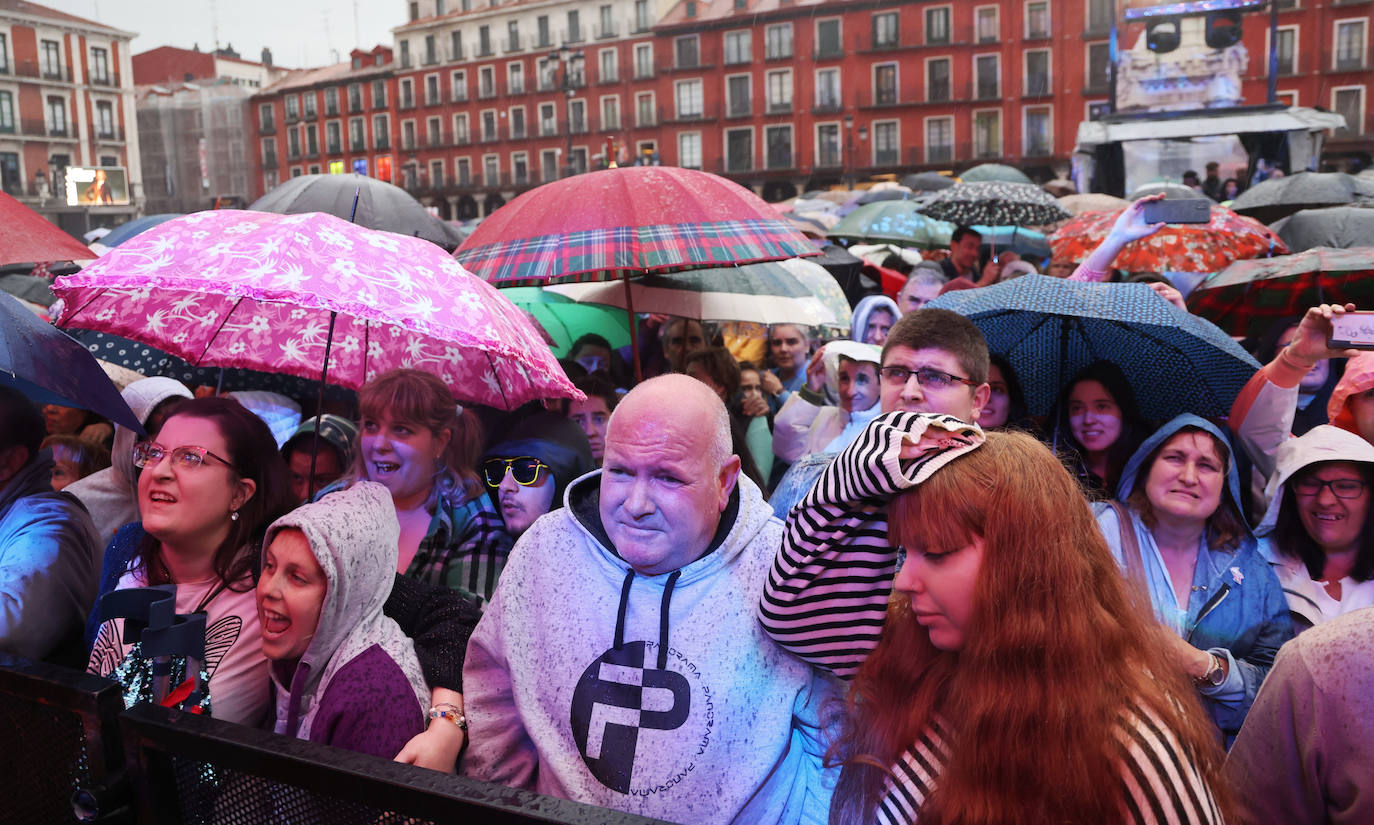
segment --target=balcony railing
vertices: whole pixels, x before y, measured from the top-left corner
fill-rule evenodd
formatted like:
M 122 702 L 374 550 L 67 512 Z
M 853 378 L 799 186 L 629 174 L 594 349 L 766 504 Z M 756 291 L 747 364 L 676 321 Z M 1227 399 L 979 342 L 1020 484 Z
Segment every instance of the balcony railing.
M 366 151 L 365 141 L 360 139 L 355 139 L 350 141 L 350 151 L 354 153 L 361 153 Z
M 284 121 L 287 125 L 291 125 L 300 122 L 300 116 L 298 111 L 291 111 L 289 110 L 285 112 Z
M 616 23 L 612 22 L 608 24 L 599 23 L 594 26 L 593 33 L 594 39 L 601 40 L 613 38 L 617 36 L 619 27 Z
M 273 135 L 277 131 L 274 118 L 268 118 L 261 121 L 259 125 L 259 135 Z
M 454 145 L 458 147 L 463 147 L 471 145 L 471 134 L 465 131 L 455 135 L 454 140 Z
M 268 153 L 263 158 L 262 164 L 264 168 L 273 169 L 278 167 L 279 163 L 277 156 L 273 153 Z
M 753 113 L 752 100 L 744 99 L 746 100 L 734 99 L 727 105 L 725 116 L 728 118 L 737 118 L 750 117 Z
M 118 87 L 121 85 L 119 72 L 109 73 L 108 72 L 102 75 L 92 75 L 89 81 L 91 85 L 110 87 Z
M 326 143 L 326 153 L 332 155 L 342 154 L 342 143 L 337 142 Z
M 313 109 L 308 109 L 304 112 L 303 119 L 309 121 L 314 121 L 318 119 L 318 112 Z
M 1363 49 L 1358 53 L 1348 52 L 1344 53 L 1338 50 L 1328 50 L 1324 52 L 1322 66 L 1330 71 L 1345 72 L 1364 71 L 1370 64 Z
M 387 96 L 384 93 L 381 97 L 374 96 L 372 103 L 372 107 L 374 111 L 380 110 L 384 110 L 388 108 Z
M 436 91 L 431 95 L 427 93 L 425 97 L 425 108 L 433 107 L 443 105 L 444 102 L 442 94 Z
M 975 91 L 977 100 L 992 100 L 1001 98 L 1000 84 L 993 82 L 980 82 L 976 84 Z
M 446 137 L 442 130 L 438 133 L 432 133 L 427 135 L 425 143 L 426 148 L 442 148 L 446 146 Z
M 486 86 L 479 88 L 478 99 L 481 100 L 489 100 L 495 98 L 497 95 L 494 85 L 489 87 Z
M 504 50 L 507 54 L 521 51 L 523 48 L 522 38 L 518 35 L 511 37 L 507 37 L 504 43 Z
M 689 71 L 708 70 L 715 67 L 711 64 L 704 61 L 699 53 L 694 55 L 681 55 L 682 61 L 677 60 L 679 56 L 667 57 L 660 57 L 657 62 L 658 72 L 663 73 L 681 71 Z
M 402 95 L 397 107 L 402 110 L 410 110 L 416 108 L 416 102 L 414 98 Z
M 584 33 L 580 25 L 577 28 L 565 30 L 561 33 L 561 40 L 563 44 L 572 44 L 584 42 Z
M 112 126 L 106 129 L 101 129 L 97 126 L 95 129 L 96 140 L 102 142 L 123 142 L 125 139 L 125 130 L 121 127 L 116 127 Z
M 388 135 L 384 134 L 374 139 L 374 149 L 380 151 L 389 150 L 391 145 Z
M 818 46 L 813 53 L 813 59 L 817 61 L 839 59 L 843 57 L 845 53 L 841 44 L 827 44 L 822 46 Z
M 424 66 L 432 66 L 436 65 L 440 62 L 437 50 L 427 50 L 423 57 L 422 64 Z
M 14 66 L 16 76 L 71 83 L 73 79 L 71 69 L 65 66 L 45 67 L 40 62 L 33 60 L 16 60 Z
M 792 101 L 769 101 L 766 106 L 766 114 L 770 115 L 789 114 L 793 111 L 793 105 Z
M 456 89 L 450 89 L 450 103 L 464 103 L 468 101 L 469 97 L 466 88 Z
M 337 104 L 330 105 L 328 102 L 325 109 L 325 117 L 334 117 L 339 115 L 339 108 Z
M 484 43 L 480 43 L 475 56 L 479 58 L 490 57 L 494 55 L 494 51 L 490 42 L 489 41 Z
M 363 111 L 363 105 L 360 95 L 357 99 L 351 98 L 349 100 L 348 110 L 350 114 L 359 113 Z
M 456 49 L 451 46 L 445 51 L 446 62 L 455 62 L 465 60 L 465 51 L 460 42 Z
M 599 73 L 598 81 L 598 85 L 609 85 L 619 83 L 618 73 L 618 69 L 617 71 L 605 72 Z
M 812 113 L 817 115 L 836 114 L 840 113 L 843 109 L 843 105 L 841 101 L 837 99 L 824 99 L 816 102 L 812 107 Z

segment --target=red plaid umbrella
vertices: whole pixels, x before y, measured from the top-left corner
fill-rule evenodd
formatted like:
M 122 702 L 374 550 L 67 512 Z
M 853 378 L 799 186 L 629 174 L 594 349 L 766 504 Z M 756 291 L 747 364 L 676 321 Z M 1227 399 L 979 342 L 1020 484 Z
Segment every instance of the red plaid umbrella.
M 1238 215 L 1224 207 L 1212 205 L 1210 222 L 1206 224 L 1169 225 L 1149 237 L 1126 245 L 1112 264 L 1113 268 L 1134 272 L 1172 271 L 1214 273 L 1224 269 L 1234 261 L 1288 253 L 1288 248 L 1274 232 L 1256 220 Z M 1114 212 L 1089 212 L 1078 216 L 1053 233 L 1049 239 L 1055 260 L 1079 263 L 1102 243 L 1120 214 L 1119 210 Z
M 1343 249 L 1320 247 L 1294 254 L 1266 259 L 1238 261 L 1203 281 L 1187 299 L 1190 311 L 1211 321 L 1231 335 L 1260 336 L 1277 319 L 1297 316 L 1319 303 L 1354 303 L 1364 307 L 1374 301 L 1374 246 Z
M 458 261 L 475 274 L 499 286 L 532 285 L 569 281 L 609 280 L 626 275 L 773 261 L 818 254 L 817 247 L 765 202 L 744 187 L 710 173 L 674 167 L 625 167 L 587 173 L 552 182 L 520 195 L 485 219 L 454 254 Z
M 94 259 L 96 254 L 40 215 L 7 194 L 0 192 L 0 265 Z

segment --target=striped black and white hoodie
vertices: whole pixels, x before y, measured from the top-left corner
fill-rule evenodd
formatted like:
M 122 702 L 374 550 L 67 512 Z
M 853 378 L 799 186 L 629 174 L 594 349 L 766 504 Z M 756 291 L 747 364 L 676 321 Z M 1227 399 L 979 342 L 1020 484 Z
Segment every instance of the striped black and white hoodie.
M 887 504 L 895 495 L 918 484 L 944 464 L 983 441 L 982 431 L 951 416 L 897 412 L 879 416 L 837 457 L 787 519 L 783 543 L 771 569 L 760 606 L 761 624 L 779 644 L 812 664 L 850 680 L 880 638 L 899 554 L 888 539 Z M 1214 825 L 1222 821 L 1209 789 L 1173 735 L 1154 715 L 1133 706 L 1124 706 L 1117 734 L 1126 807 L 1122 821 L 1134 825 Z M 949 757 L 950 732 L 938 721 L 898 758 L 875 816 L 878 823 L 913 823 Z M 923 440 L 937 446 L 918 459 L 899 459 L 903 443 Z

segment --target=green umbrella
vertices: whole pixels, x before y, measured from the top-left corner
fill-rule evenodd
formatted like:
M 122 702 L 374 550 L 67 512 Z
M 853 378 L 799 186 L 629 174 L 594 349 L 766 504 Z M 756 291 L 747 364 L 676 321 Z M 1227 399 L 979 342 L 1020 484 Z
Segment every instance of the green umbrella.
M 624 311 L 603 306 L 577 303 L 570 298 L 548 291 L 541 287 L 513 287 L 501 289 L 500 293 L 518 307 L 530 313 L 544 328 L 554 340 L 551 347 L 556 357 L 565 358 L 573 342 L 584 334 L 595 333 L 605 337 L 614 350 L 630 344 L 628 317 Z
M 947 246 L 954 226 L 928 217 L 919 211 L 920 203 L 908 200 L 874 202 L 860 206 L 837 223 L 827 234 L 829 238 L 868 243 L 893 243 L 900 246 L 927 249 Z
M 1002 164 L 990 163 L 983 163 L 970 168 L 959 176 L 961 182 L 993 182 L 1032 183 L 1029 177 L 1016 168 Z

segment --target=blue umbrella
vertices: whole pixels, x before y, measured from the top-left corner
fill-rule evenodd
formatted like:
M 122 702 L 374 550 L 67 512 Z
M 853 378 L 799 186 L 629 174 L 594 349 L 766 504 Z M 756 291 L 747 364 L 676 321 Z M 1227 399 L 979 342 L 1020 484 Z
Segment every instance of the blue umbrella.
M 1207 417 L 1226 416 L 1236 396 L 1259 367 L 1258 362 L 1214 324 L 1174 307 L 1144 284 L 1084 283 L 1033 274 L 986 288 L 949 292 L 927 305 L 951 310 L 969 318 L 984 334 L 991 353 L 1007 358 L 1024 389 L 1029 413 L 1047 415 L 1063 386 L 1084 367 L 1099 360 L 1115 363 L 1131 383 L 1145 418 L 1163 421 L 1185 411 Z
M 85 348 L 62 331 L 41 320 L 18 299 L 0 292 L 0 385 L 12 386 L 38 404 L 52 404 L 87 409 L 140 433 L 144 432 L 140 422 L 95 359 Z
M 993 227 L 979 225 L 971 227 L 981 235 L 981 246 L 990 248 L 1000 252 L 1010 249 L 1021 255 L 1028 255 L 1046 259 L 1051 257 L 1052 252 L 1048 239 L 1043 233 L 1015 226 L 1001 226 Z
M 108 248 L 114 248 L 133 237 L 158 225 L 175 218 L 183 216 L 177 213 L 160 213 L 133 219 L 115 228 L 98 240 L 100 244 Z

